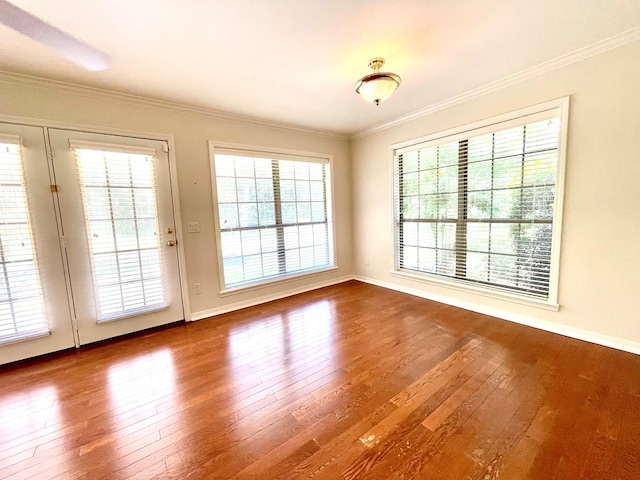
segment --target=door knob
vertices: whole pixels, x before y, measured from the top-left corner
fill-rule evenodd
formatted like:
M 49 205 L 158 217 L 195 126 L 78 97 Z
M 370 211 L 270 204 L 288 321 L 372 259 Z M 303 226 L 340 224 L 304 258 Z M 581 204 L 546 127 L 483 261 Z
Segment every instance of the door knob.
M 171 247 L 175 246 L 175 241 L 173 240 L 169 240 L 168 242 L 167 240 L 167 244 L 170 248 Z

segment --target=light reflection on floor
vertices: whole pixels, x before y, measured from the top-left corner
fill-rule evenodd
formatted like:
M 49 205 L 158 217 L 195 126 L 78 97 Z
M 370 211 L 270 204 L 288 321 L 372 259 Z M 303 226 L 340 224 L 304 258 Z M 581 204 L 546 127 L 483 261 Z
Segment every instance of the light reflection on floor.
M 256 433 L 269 422 L 269 414 L 277 403 L 265 402 L 268 407 L 262 408 L 258 405 L 262 397 L 273 396 L 272 392 L 282 395 L 287 395 L 287 387 L 291 384 L 292 395 L 306 395 L 302 389 L 299 393 L 300 382 L 310 382 L 314 380 L 329 382 L 338 376 L 339 372 L 333 368 L 335 358 L 334 329 L 336 318 L 333 304 L 330 300 L 322 299 L 304 305 L 261 317 L 230 330 L 228 338 L 227 351 L 230 369 L 229 377 L 232 388 L 231 394 L 243 398 L 252 395 L 256 405 L 247 404 L 246 412 L 238 412 L 237 417 L 235 438 L 246 438 Z M 313 369 L 317 370 L 317 376 L 309 373 Z
M 119 362 L 108 368 L 107 374 L 110 406 L 113 412 L 114 428 L 113 439 L 116 443 L 116 448 L 134 451 L 136 441 L 147 444 L 161 439 L 160 426 L 159 422 L 163 418 L 171 417 L 163 425 L 181 422 L 179 403 L 177 396 L 176 380 L 172 352 L 167 348 Z M 118 435 L 119 429 L 126 429 L 127 435 Z
M 295 360 L 295 356 L 307 354 L 309 349 L 331 344 L 334 322 L 333 304 L 327 300 L 320 300 L 282 313 L 272 314 L 236 328 L 231 329 L 228 339 L 228 354 L 231 361 L 238 365 L 245 365 L 261 358 L 279 354 L 284 362 Z
M 41 386 L 0 399 L 0 436 L 3 442 L 43 430 L 49 421 L 60 416 L 57 390 L 54 385 L 49 386 Z

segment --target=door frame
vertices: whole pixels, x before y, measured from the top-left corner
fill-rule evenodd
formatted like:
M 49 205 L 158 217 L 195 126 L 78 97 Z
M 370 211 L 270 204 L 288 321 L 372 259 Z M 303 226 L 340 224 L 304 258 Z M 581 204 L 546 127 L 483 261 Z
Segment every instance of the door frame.
M 81 132 L 147 139 L 167 142 L 168 147 L 170 187 L 172 205 L 175 222 L 175 232 L 177 245 L 179 278 L 182 306 L 184 314 L 184 319 L 187 323 L 192 320 L 190 307 L 188 285 L 186 274 L 186 259 L 183 246 L 184 240 L 178 186 L 177 165 L 175 153 L 174 135 L 168 134 L 108 127 L 76 123 L 19 116 L 5 115 L 0 113 L 0 122 L 36 127 L 61 129 Z M 65 249 L 60 234 L 60 248 L 64 263 L 65 280 L 67 285 L 68 304 L 70 309 L 73 326 L 74 341 L 76 348 L 80 347 L 76 320 L 71 295 L 70 280 Z M 52 167 L 50 146 L 47 135 L 46 140 L 46 150 L 50 176 Z M 56 220 L 59 229 L 61 223 L 60 212 L 57 204 L 56 209 Z

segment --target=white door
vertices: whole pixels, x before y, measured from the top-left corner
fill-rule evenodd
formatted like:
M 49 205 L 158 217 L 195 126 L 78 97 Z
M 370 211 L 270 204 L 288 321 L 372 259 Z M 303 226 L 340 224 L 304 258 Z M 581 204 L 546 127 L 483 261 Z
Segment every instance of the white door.
M 69 276 L 80 345 L 85 344 L 184 319 L 179 276 L 179 272 L 167 144 L 162 141 L 53 129 L 49 129 L 49 138 L 61 217 L 63 241 L 66 248 Z
M 43 128 L 0 123 L 0 364 L 64 349 L 75 345 L 68 300 L 68 291 L 63 268 L 62 252 L 59 237 L 54 195 L 51 191 L 50 168 L 46 152 Z

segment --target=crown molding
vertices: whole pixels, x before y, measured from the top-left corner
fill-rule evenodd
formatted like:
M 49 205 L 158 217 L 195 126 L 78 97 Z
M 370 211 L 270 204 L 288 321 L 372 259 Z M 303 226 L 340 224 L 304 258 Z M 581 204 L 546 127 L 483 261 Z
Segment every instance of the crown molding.
M 548 61 L 498 80 L 449 98 L 390 121 L 360 132 L 353 134 L 351 138 L 361 138 L 434 113 L 505 88 L 578 62 L 640 40 L 640 26 L 616 35 Z
M 301 127 L 285 123 L 271 121 L 260 118 L 242 115 L 153 98 L 82 85 L 2 70 L 0 70 L 0 82 L 4 83 L 50 90 L 63 93 L 98 99 L 113 101 L 141 106 L 197 115 L 229 121 L 291 131 L 304 134 L 334 138 L 346 140 L 350 137 L 344 134 Z

